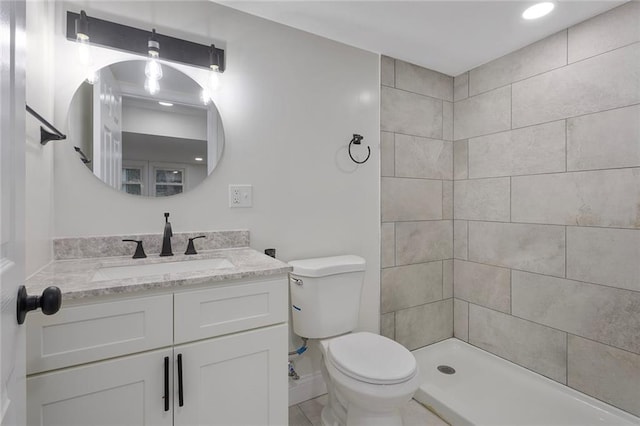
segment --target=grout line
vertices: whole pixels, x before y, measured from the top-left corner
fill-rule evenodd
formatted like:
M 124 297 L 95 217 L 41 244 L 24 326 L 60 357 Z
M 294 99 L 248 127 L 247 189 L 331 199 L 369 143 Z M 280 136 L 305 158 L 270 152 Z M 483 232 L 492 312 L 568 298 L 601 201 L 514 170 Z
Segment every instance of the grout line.
M 535 176 L 556 175 L 565 175 L 569 173 L 586 173 L 590 172 L 611 171 L 615 170 L 636 169 L 640 168 L 640 165 L 635 165 L 633 166 L 628 166 L 614 167 L 594 169 L 572 170 L 568 170 L 566 171 L 562 170 L 536 173 L 520 174 L 505 175 L 485 176 L 473 177 L 465 180 L 472 180 L 495 178 L 515 177 L 515 178 Z M 464 180 L 466 179 L 459 179 Z
M 489 133 L 469 136 L 464 137 L 456 140 L 474 139 L 481 137 L 494 135 L 511 131 L 523 129 L 542 125 L 564 120 L 583 117 L 587 116 L 631 107 L 635 106 L 640 105 L 640 103 L 636 102 L 631 104 L 595 111 L 591 112 L 572 116 L 564 117 L 542 122 L 529 124 L 510 129 L 507 129 Z M 387 130 L 381 130 L 384 131 L 389 131 Z
M 613 290 L 617 290 L 625 292 L 638 293 L 640 294 L 640 290 L 634 290 L 625 288 L 617 287 L 610 285 L 599 283 L 580 280 L 542 273 L 525 270 L 507 266 L 477 261 L 473 260 L 457 259 L 456 260 L 487 266 L 504 269 L 511 269 L 511 271 L 523 272 L 525 273 L 563 280 L 572 281 L 578 283 L 602 287 Z
M 417 92 L 412 92 L 412 91 L 396 87 L 386 86 L 384 86 L 398 91 L 411 94 L 434 101 L 445 101 L 449 102 L 451 101 L 441 99 L 434 96 L 424 94 Z
M 393 88 L 397 87 L 396 86 L 396 74 L 397 76 L 396 67 L 396 60 L 397 59 L 393 58 L 393 65 L 394 77 Z
M 511 224 L 512 220 L 512 208 L 513 204 L 512 187 L 512 178 L 510 175 L 509 180 L 509 221 Z
M 510 305 L 509 314 L 512 314 L 513 310 L 513 280 L 512 276 L 513 270 L 511 269 L 509 269 L 510 287 Z
M 559 227 L 586 228 L 617 230 L 638 231 L 638 228 L 630 228 L 607 226 L 582 225 L 555 223 L 528 222 L 516 221 L 510 222 L 494 220 L 467 218 L 455 218 L 455 220 L 464 220 L 472 222 L 489 223 L 496 224 L 494 223 L 499 223 L 507 225 L 513 224 L 514 225 L 529 225 L 536 226 Z M 418 220 L 413 220 L 395 221 L 398 222 L 404 223 L 413 222 L 426 222 L 443 221 L 436 219 L 428 219 L 424 220 L 420 219 Z
M 565 172 L 568 172 L 568 124 L 568 119 L 564 119 L 565 129 Z
M 565 226 L 564 229 L 564 277 L 567 278 L 567 226 Z
M 469 227 L 469 223 L 470 222 L 466 221 L 467 234 L 466 249 L 466 258 L 468 261 L 469 257 L 469 253 L 470 239 L 469 234 L 470 236 Z
M 569 360 L 568 348 L 569 342 L 569 333 L 565 331 L 565 384 L 568 386 L 569 379 L 568 381 Z

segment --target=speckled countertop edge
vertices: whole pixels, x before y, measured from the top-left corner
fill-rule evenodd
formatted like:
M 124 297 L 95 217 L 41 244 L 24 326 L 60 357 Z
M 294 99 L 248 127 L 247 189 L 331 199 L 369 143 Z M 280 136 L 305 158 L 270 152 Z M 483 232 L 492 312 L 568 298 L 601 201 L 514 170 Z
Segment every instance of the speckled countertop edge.
M 30 294 L 40 294 L 47 286 L 58 286 L 62 292 L 64 301 L 76 300 L 108 295 L 129 294 L 158 289 L 182 288 L 195 285 L 231 280 L 266 277 L 290 272 L 292 268 L 284 262 L 274 259 L 248 247 L 203 251 L 196 255 L 177 255 L 170 257 L 160 257 L 156 254 L 143 259 L 133 259 L 129 257 L 117 257 L 65 260 L 54 261 L 43 269 L 29 278 L 25 284 Z M 189 272 L 170 273 L 130 278 L 91 282 L 99 268 L 187 261 L 213 258 L 225 258 L 233 264 L 232 268 L 201 270 Z

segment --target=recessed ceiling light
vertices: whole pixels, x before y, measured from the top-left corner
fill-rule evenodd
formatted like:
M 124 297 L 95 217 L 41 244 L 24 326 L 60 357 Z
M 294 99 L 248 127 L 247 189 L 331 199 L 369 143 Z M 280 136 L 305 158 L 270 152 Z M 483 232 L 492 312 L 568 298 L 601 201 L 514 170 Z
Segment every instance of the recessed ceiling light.
M 527 20 L 537 19 L 546 15 L 552 11 L 555 6 L 553 2 L 543 2 L 532 5 L 528 8 L 522 13 L 522 17 Z
M 168 107 L 170 107 L 174 105 L 173 103 L 163 101 L 159 101 L 158 103 L 163 106 Z
M 195 157 L 195 161 L 203 161 L 203 158 L 199 157 Z

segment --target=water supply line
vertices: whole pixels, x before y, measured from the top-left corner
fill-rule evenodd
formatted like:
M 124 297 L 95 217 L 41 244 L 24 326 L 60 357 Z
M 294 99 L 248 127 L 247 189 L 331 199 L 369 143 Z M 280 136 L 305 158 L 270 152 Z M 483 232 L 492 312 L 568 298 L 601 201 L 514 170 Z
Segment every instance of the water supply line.
M 288 353 L 289 356 L 298 355 L 302 355 L 307 349 L 307 344 L 308 338 L 306 338 L 302 337 L 303 345 L 299 348 L 295 350 Z

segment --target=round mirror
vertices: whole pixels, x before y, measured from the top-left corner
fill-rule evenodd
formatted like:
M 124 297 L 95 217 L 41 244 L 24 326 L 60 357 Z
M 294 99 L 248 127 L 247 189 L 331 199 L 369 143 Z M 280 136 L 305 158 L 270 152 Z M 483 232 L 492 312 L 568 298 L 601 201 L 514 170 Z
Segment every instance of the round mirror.
M 146 60 L 114 63 L 99 70 L 94 83 L 83 82 L 72 99 L 69 115 L 69 136 L 78 157 L 95 176 L 114 189 L 130 194 L 154 197 L 169 196 L 185 192 L 199 184 L 213 171 L 221 156 L 224 144 L 224 134 L 221 120 L 218 110 L 200 85 L 188 76 L 163 63 L 161 78 L 151 85 L 145 75 Z

